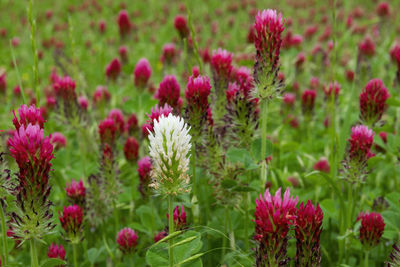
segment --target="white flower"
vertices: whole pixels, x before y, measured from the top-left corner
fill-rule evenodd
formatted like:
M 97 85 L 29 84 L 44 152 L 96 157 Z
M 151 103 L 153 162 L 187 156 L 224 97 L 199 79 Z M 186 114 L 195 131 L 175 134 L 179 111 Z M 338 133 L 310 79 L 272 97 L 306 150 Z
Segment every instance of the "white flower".
M 170 114 L 166 117 L 161 115 L 158 121 L 154 120 L 153 132 L 149 133 L 150 147 L 149 145 L 151 159 L 153 163 L 153 167 L 151 175 L 153 180 L 150 185 L 162 194 L 177 194 L 181 192 L 188 192 L 187 188 L 190 180 L 187 174 L 189 163 L 189 153 L 191 146 L 191 137 L 189 134 L 189 129 L 190 129 L 181 117 Z

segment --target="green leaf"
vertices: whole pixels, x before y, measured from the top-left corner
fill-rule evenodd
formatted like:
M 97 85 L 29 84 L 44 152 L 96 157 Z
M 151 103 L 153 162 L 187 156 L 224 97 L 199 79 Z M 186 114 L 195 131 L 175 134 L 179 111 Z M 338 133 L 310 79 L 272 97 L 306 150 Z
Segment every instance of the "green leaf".
M 237 185 L 237 181 L 232 179 L 224 179 L 221 183 L 222 187 L 228 189 L 233 187 Z
M 260 138 L 253 140 L 251 147 L 251 151 L 254 158 L 257 162 L 259 162 L 263 160 L 267 157 L 272 154 L 273 150 L 273 145 L 271 141 L 267 139 L 266 144 L 266 153 L 265 155 L 261 155 L 261 138 Z
M 66 262 L 60 259 L 56 258 L 51 258 L 44 260 L 40 265 L 40 267 L 50 267 L 64 265 L 66 264 Z
M 156 212 L 148 206 L 144 205 L 141 205 L 136 211 L 136 212 L 140 219 L 141 224 L 149 230 L 149 232 L 153 232 L 163 227 L 163 225 L 159 216 Z

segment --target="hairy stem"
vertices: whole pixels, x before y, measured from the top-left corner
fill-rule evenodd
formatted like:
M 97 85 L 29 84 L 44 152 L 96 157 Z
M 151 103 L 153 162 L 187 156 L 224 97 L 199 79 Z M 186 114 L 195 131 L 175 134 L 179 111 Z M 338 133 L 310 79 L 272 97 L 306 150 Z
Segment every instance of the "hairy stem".
M 174 196 L 170 195 L 168 197 L 168 204 L 169 222 L 169 235 L 172 235 L 174 232 L 173 210 L 173 197 Z M 173 267 L 174 266 L 174 262 L 173 247 L 173 238 L 169 239 L 169 267 Z
M 261 138 L 261 158 L 262 160 L 261 165 L 260 180 L 261 180 L 263 187 L 265 184 L 267 179 L 266 178 L 267 172 L 265 159 L 266 149 L 267 126 L 267 120 L 268 106 L 268 102 L 264 100 L 261 105 L 262 105 L 261 118 L 261 132 L 262 130 Z
M 31 262 L 31 266 L 34 267 L 39 267 L 39 264 L 37 252 L 36 241 L 34 239 L 30 239 L 30 248 Z
M 5 213 L 4 209 L 3 209 L 0 204 L 1 227 L 2 233 L 3 251 L 3 261 L 5 266 L 7 266 L 8 262 L 8 255 L 7 238 L 7 231 L 6 226 Z

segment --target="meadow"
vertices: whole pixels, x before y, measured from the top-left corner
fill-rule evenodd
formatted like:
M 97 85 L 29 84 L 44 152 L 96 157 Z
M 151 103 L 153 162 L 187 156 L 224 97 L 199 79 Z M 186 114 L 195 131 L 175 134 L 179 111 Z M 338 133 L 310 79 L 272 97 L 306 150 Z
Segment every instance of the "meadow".
M 0 5 L 0 266 L 28 266 L 37 267 L 66 266 L 169 266 L 400 266 L 400 137 L 400 31 L 399 0 L 359 0 L 239 0 L 170 1 L 150 0 L 131 1 L 115 0 L 1 0 Z

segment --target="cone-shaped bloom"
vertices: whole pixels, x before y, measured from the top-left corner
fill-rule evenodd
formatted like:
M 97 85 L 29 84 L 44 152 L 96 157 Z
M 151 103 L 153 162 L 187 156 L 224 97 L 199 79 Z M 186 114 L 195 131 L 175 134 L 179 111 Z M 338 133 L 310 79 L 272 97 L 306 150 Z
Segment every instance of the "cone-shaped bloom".
M 390 96 L 387 89 L 383 84 L 382 80 L 378 79 L 373 79 L 368 82 L 366 86 L 363 90 L 360 95 L 360 117 L 363 122 L 372 126 L 376 123 L 381 119 L 383 114 L 387 108 L 387 104 L 386 101 Z
M 273 262 L 277 266 L 282 264 L 284 265 L 288 260 L 286 254 L 288 238 L 287 236 L 289 229 L 289 227 L 295 223 L 296 215 L 296 206 L 298 202 L 298 198 L 293 198 L 290 194 L 289 188 L 287 188 L 282 199 L 281 194 L 281 189 L 279 188 L 273 197 L 270 193 L 268 188 L 265 192 L 264 196 L 260 195 L 260 198 L 256 200 L 256 209 L 255 214 L 256 232 L 255 239 L 258 243 L 257 254 L 257 266 L 265 266 L 267 262 Z
M 42 129 L 43 129 L 45 120 L 44 119 L 40 108 L 36 108 L 35 105 L 28 106 L 24 105 L 20 105 L 22 106 L 18 109 L 19 120 L 15 113 L 15 111 L 13 111 L 14 118 L 13 119 L 13 123 L 16 129 L 18 131 L 22 124 L 25 128 L 29 125 L 27 124 L 37 125 Z
M 329 161 L 325 158 L 321 158 L 314 164 L 313 169 L 316 170 L 323 172 L 328 173 L 330 172 L 330 168 Z
M 86 111 L 87 111 L 89 104 L 88 99 L 84 96 L 80 96 L 78 99 L 79 107 L 80 105 L 81 110 Z
M 137 242 L 138 236 L 135 232 L 135 231 L 129 228 L 123 228 L 117 235 L 116 241 L 118 244 L 119 249 L 125 254 L 128 254 L 134 251 L 135 247 L 137 246 Z
M 128 50 L 126 46 L 121 46 L 118 51 L 119 51 L 119 55 L 121 60 L 123 63 L 127 63 L 128 61 Z
M 185 228 L 186 224 L 186 213 L 182 204 L 181 207 L 177 206 L 175 208 L 173 212 L 174 228 L 176 230 L 181 230 Z M 169 214 L 167 212 L 167 218 L 169 218 Z
M 72 180 L 71 184 L 67 183 L 65 188 L 68 198 L 71 199 L 72 203 L 78 205 L 82 206 L 84 204 L 86 195 L 86 189 L 84 185 L 82 180 L 79 180 L 79 182 L 77 182 L 74 180 Z
M 76 98 L 75 90 L 76 86 L 76 85 L 75 81 L 70 78 L 69 76 L 65 76 L 65 77 L 57 79 L 57 81 L 53 84 L 53 88 L 56 95 L 58 97 L 64 100 L 65 101 L 69 101 L 72 99 Z
M 218 48 L 218 50 L 213 51 L 213 53 L 211 59 L 211 66 L 215 80 L 228 80 L 232 71 L 233 68 L 232 63 L 232 59 L 233 55 L 229 52 L 220 48 Z
M 376 48 L 376 46 L 371 37 L 367 35 L 359 44 L 358 46 L 359 48 L 359 53 L 363 56 L 367 57 L 371 57 L 375 54 Z
M 332 81 L 331 84 L 330 82 L 328 87 L 324 88 L 324 92 L 326 97 L 328 101 L 330 101 L 332 92 L 334 92 L 335 100 L 337 99 L 340 92 L 341 86 L 337 81 L 335 81 L 333 86 Z
M 358 161 L 361 162 L 365 161 L 374 156 L 375 155 L 371 152 L 371 148 L 373 144 L 374 132 L 366 126 L 362 125 L 359 125 L 352 128 L 351 138 L 348 140 L 350 144 L 349 155 L 350 160 Z
M 61 244 L 59 245 L 53 243 L 48 247 L 47 254 L 48 258 L 57 258 L 63 260 L 65 260 L 65 257 L 66 253 L 63 246 Z
M 115 139 L 117 135 L 118 129 L 116 124 L 114 120 L 110 118 L 106 118 L 105 120 L 101 121 L 98 127 L 99 131 L 100 139 L 102 144 L 103 143 L 114 144 Z
M 138 121 L 137 117 L 135 113 L 132 113 L 128 118 L 126 123 L 125 125 L 125 129 L 127 133 L 132 135 L 132 134 L 137 131 L 138 127 Z
M 139 176 L 140 179 L 139 190 L 144 198 L 147 194 L 149 181 L 150 183 L 151 175 L 152 165 L 150 157 L 146 156 L 147 157 L 144 157 L 138 161 L 138 167 L 137 169 Z
M 52 134 L 51 141 L 53 145 L 55 150 L 57 150 L 61 148 L 66 147 L 66 138 L 63 134 L 58 132 L 55 132 Z
M 145 88 L 152 73 L 152 70 L 149 61 L 145 58 L 141 58 L 136 65 L 134 71 L 134 85 L 142 89 Z
M 390 10 L 390 6 L 388 2 L 381 2 L 379 3 L 378 4 L 376 10 L 378 16 L 383 17 L 387 17 L 389 16 L 391 12 Z
M 163 64 L 168 64 L 166 65 L 173 63 L 174 60 L 177 53 L 174 43 L 168 43 L 163 46 L 162 52 L 161 61 Z
M 100 103 L 103 102 L 107 102 L 110 100 L 111 96 L 111 95 L 105 86 L 98 86 L 95 91 L 93 95 L 93 101 L 95 105 Z
M 128 13 L 126 10 L 121 10 L 118 16 L 117 21 L 119 28 L 120 36 L 123 38 L 127 36 L 131 29 L 131 24 Z
M 68 235 L 64 237 L 73 243 L 75 243 L 79 242 L 81 238 L 81 234 L 83 227 L 83 212 L 81 208 L 77 205 L 72 205 L 67 207 L 66 208 L 65 206 L 62 214 L 59 213 L 59 219 L 62 227 L 66 233 Z
M 125 157 L 128 161 L 133 162 L 134 162 L 137 160 L 139 151 L 139 145 L 137 141 L 134 137 L 128 137 L 126 141 L 123 148 Z
M 302 102 L 301 100 L 303 114 L 308 115 L 312 115 L 314 110 L 316 94 L 316 91 L 314 90 L 305 90 L 302 95 L 301 98 Z
M 0 75 L 0 93 L 5 94 L 6 92 L 7 85 L 6 78 L 6 73 L 5 72 L 1 74 Z
M 107 65 L 106 70 L 106 74 L 107 78 L 108 78 L 114 81 L 117 79 L 121 71 L 122 66 L 118 58 L 115 58 Z
M 189 33 L 189 29 L 187 23 L 186 17 L 182 15 L 177 15 L 174 20 L 174 26 L 176 30 L 177 30 L 179 34 L 182 39 L 188 37 Z
M 147 115 L 149 118 L 143 126 L 143 128 L 142 130 L 144 135 L 146 136 L 150 133 L 148 132 L 153 132 L 154 123 L 155 119 L 157 122 L 162 114 L 164 117 L 168 117 L 169 114 L 172 113 L 172 107 L 171 107 L 167 104 L 166 103 L 163 107 L 159 107 L 157 104 L 151 111 L 151 114 L 147 114 Z
M 280 12 L 279 14 L 274 10 L 269 9 L 267 10 L 259 11 L 255 19 L 254 27 L 256 32 L 254 40 L 256 51 L 256 62 L 254 68 L 254 78 L 257 85 L 254 94 L 255 97 L 263 99 L 271 99 L 276 93 L 280 91 L 280 83 L 277 78 L 279 70 L 279 62 L 280 50 L 282 43 L 282 39 L 281 35 L 284 29 L 284 21 Z
M 368 213 L 370 212 L 361 212 L 358 216 L 357 221 L 361 219 L 360 236 L 360 240 L 363 246 L 368 249 L 375 247 L 379 242 L 382 235 L 384 231 L 385 225 L 384 221 L 382 217 L 379 213 L 374 212 Z
M 189 153 L 191 146 L 191 137 L 189 134 L 189 128 L 181 117 L 170 114 L 166 117 L 162 114 L 158 121 L 154 120 L 154 132 L 150 132 L 149 136 L 150 146 L 150 156 L 152 160 L 153 166 L 151 174 L 153 180 L 150 186 L 162 195 L 176 195 L 179 193 L 188 192 L 190 191 L 188 187 L 190 180 L 188 174 L 187 174 L 189 162 Z
M 8 145 L 12 156 L 16 161 L 19 168 L 18 179 L 18 184 L 15 189 L 17 201 L 18 211 L 12 214 L 13 223 L 11 225 L 14 230 L 14 238 L 22 240 L 26 240 L 34 238 L 41 238 L 54 228 L 51 220 L 52 214 L 50 209 L 51 203 L 48 198 L 51 188 L 49 185 L 49 173 L 52 165 L 50 162 L 53 158 L 53 146 L 50 141 L 50 137 L 45 137 L 42 129 L 37 125 L 28 124 L 27 127 L 20 125 L 19 129 L 15 131 L 13 136 L 8 141 Z
M 297 249 L 296 254 L 296 266 L 320 266 L 321 257 L 320 246 L 320 236 L 322 231 L 322 227 L 323 213 L 317 202 L 316 206 L 312 205 L 310 200 L 305 204 L 301 203 L 297 211 L 297 214 L 295 226 L 295 232 Z
M 163 78 L 163 79 L 155 95 L 155 98 L 159 100 L 159 105 L 162 106 L 166 104 L 170 106 L 175 110 L 180 110 L 181 105 L 182 101 L 180 97 L 180 86 L 175 76 L 173 75 L 168 75 Z
M 112 109 L 109 113 L 107 117 L 108 118 L 113 119 L 118 131 L 118 134 L 122 134 L 124 132 L 125 128 L 125 123 L 123 114 L 121 110 L 119 109 Z
M 185 92 L 185 97 L 187 101 L 188 111 L 190 113 L 198 112 L 203 114 L 207 111 L 209 103 L 208 100 L 208 96 L 210 95 L 211 89 L 210 81 L 208 76 L 198 76 L 196 77 L 190 76 L 187 84 L 187 88 Z

